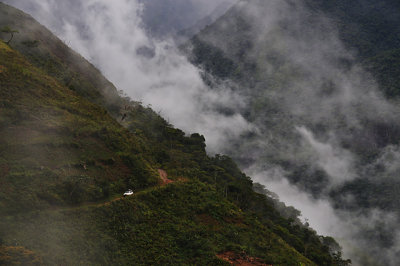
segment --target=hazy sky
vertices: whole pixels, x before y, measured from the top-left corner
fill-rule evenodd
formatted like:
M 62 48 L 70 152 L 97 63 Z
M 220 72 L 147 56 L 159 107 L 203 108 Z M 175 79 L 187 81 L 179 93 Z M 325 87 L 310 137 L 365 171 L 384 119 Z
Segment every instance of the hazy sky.
M 221 6 L 227 8 L 238 0 L 127 0 L 123 3 L 135 7 L 131 17 L 134 18 L 136 13 L 140 13 L 142 22 L 144 27 L 153 33 L 164 36 L 164 37 L 186 28 L 190 27 L 203 18 L 211 13 L 217 8 Z M 93 1 L 69 0 L 4 0 L 4 2 L 22 9 L 35 16 L 35 17 L 49 26 L 51 25 L 53 31 L 57 32 L 61 32 L 65 21 L 84 26 L 84 12 L 86 4 L 93 4 Z M 116 1 L 115 5 L 120 5 L 120 1 Z

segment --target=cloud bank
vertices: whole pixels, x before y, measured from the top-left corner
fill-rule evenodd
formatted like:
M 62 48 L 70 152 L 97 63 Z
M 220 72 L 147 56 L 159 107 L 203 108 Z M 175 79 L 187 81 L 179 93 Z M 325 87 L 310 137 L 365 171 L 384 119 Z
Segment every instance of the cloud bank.
M 202 80 L 200 70 L 190 64 L 184 56 L 180 54 L 172 40 L 157 40 L 149 37 L 143 27 L 141 17 L 144 5 L 134 0 L 118 0 L 114 1 L 100 0 L 90 0 L 78 3 L 74 1 L 63 1 L 61 8 L 57 1 L 22 1 L 14 4 L 30 13 L 42 23 L 56 32 L 59 37 L 99 68 L 111 82 L 133 99 L 151 106 L 175 126 L 179 127 L 188 133 L 199 132 L 207 136 L 207 143 L 210 152 L 216 152 L 228 144 L 230 138 L 238 138 L 242 133 L 253 130 L 253 126 L 245 120 L 239 111 L 246 103 L 244 98 L 232 92 L 228 86 L 222 86 L 215 90 L 211 90 Z M 67 13 L 60 18 L 52 16 L 58 9 L 73 10 L 79 5 L 79 11 L 74 15 Z M 234 111 L 228 114 L 222 114 L 218 111 L 222 108 L 227 108 Z M 213 6 L 206 2 L 204 9 L 208 10 Z
M 363 248 L 375 256 L 383 256 L 388 264 L 395 265 L 395 257 L 400 252 L 399 241 L 400 234 L 396 226 L 398 219 L 395 214 L 375 209 L 359 212 L 335 210 L 329 197 L 311 195 L 300 179 L 296 185 L 289 181 L 291 173 L 284 171 L 276 161 L 282 161 L 310 167 L 308 174 L 313 175 L 318 169 L 324 173 L 323 192 L 361 177 L 376 178 L 383 176 L 394 177 L 399 169 L 400 147 L 395 144 L 379 146 L 375 132 L 369 125 L 378 123 L 395 124 L 400 109 L 383 98 L 371 76 L 358 65 L 353 63 L 354 57 L 339 40 L 337 30 L 323 14 L 315 16 L 299 1 L 251 1 L 254 5 L 246 5 L 248 1 L 242 1 L 238 8 L 245 7 L 244 11 L 256 26 L 248 33 L 255 45 L 247 51 L 250 58 L 260 61 L 261 82 L 255 87 L 269 101 L 263 107 L 275 108 L 275 113 L 261 113 L 251 122 L 247 121 L 244 114 L 250 104 L 249 95 L 238 90 L 239 85 L 226 81 L 211 89 L 202 81 L 202 70 L 192 65 L 178 50 L 172 40 L 166 39 L 161 40 L 150 37 L 144 28 L 142 19 L 144 4 L 135 0 L 90 0 L 86 1 L 14 0 L 10 3 L 26 11 L 52 30 L 63 40 L 99 68 L 109 80 L 133 99 L 151 106 L 174 125 L 189 133 L 198 132 L 205 135 L 209 151 L 215 153 L 224 152 L 252 159 L 246 172 L 257 181 L 267 186 L 270 190 L 278 193 L 283 201 L 298 208 L 318 232 L 336 237 L 344 247 L 345 254 L 358 265 L 373 264 Z M 366 233 L 371 234 L 370 239 L 380 238 L 372 233 L 377 226 L 381 227 L 383 232 L 393 230 L 392 244 L 386 247 L 367 242 Z M 205 41 L 219 47 L 233 58 L 231 43 L 214 36 L 205 36 Z M 366 142 L 380 155 L 372 161 L 362 164 L 357 154 L 364 152 Z M 242 136 L 250 131 L 256 136 L 248 143 L 242 143 Z M 205 9 L 211 9 L 210 1 L 203 0 Z M 270 80 L 281 80 L 279 85 L 270 84 Z M 353 201 L 352 195 L 346 195 L 346 201 Z M 273 163 L 267 158 L 277 158 Z
M 246 0 L 237 5 L 231 16 L 213 27 L 211 31 L 203 32 L 199 39 L 204 42 L 218 48 L 250 77 L 237 80 L 242 87 L 254 80 L 247 92 L 252 99 L 250 110 L 257 113 L 251 117 L 260 134 L 247 143 L 243 142 L 226 151 L 247 166 L 246 172 L 271 190 L 277 192 L 283 200 L 303 210 L 308 210 L 307 206 L 314 206 L 306 215 L 310 218 L 310 224 L 328 234 L 338 237 L 346 248 L 346 253 L 358 265 L 377 265 L 367 257 L 378 259 L 384 265 L 394 265 L 400 251 L 397 244 L 399 213 L 375 198 L 392 197 L 382 191 L 389 190 L 388 184 L 398 185 L 397 165 L 399 126 L 398 118 L 400 110 L 398 101 L 385 99 L 373 77 L 357 61 L 354 51 L 349 50 L 341 41 L 334 21 L 326 15 L 309 7 L 310 1 Z M 330 208 L 330 215 L 323 219 L 316 214 L 323 213 Z M 257 64 L 246 73 L 246 63 L 255 63 Z M 351 241 L 354 245 L 345 245 L 345 241 Z M 248 158 L 252 160 L 251 164 L 245 163 Z M 247 49 L 244 57 L 241 49 Z M 297 202 L 308 202 L 304 206 Z M 388 231 L 394 232 L 391 237 Z M 236 149 L 240 150 L 238 157 Z M 294 194 L 298 200 L 293 199 Z

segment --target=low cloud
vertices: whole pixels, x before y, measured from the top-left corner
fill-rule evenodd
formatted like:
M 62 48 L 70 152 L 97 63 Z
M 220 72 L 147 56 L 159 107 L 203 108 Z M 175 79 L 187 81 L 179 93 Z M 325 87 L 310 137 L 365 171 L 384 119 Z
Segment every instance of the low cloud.
M 252 124 L 242 115 L 249 105 L 249 95 L 239 94 L 235 86 L 239 86 L 245 93 L 246 84 L 235 85 L 228 82 L 219 82 L 217 87 L 211 89 L 202 81 L 202 70 L 189 63 L 185 56 L 181 55 L 173 41 L 168 39 L 157 40 L 149 36 L 142 24 L 143 4 L 135 0 L 90 0 L 86 1 L 14 0 L 10 3 L 22 8 L 52 30 L 64 41 L 94 64 L 119 88 L 135 100 L 151 106 L 174 125 L 189 133 L 198 132 L 205 135 L 209 152 L 219 152 L 227 151 L 239 158 L 252 158 L 251 165 L 246 172 L 256 181 L 266 185 L 268 189 L 279 194 L 281 200 L 300 209 L 311 225 L 319 233 L 334 236 L 344 247 L 345 255 L 353 259 L 356 265 L 374 264 L 369 257 L 380 257 L 390 265 L 395 265 L 399 249 L 398 219 L 395 214 L 373 208 L 357 212 L 335 209 L 327 195 L 316 199 L 288 181 L 290 178 L 278 161 L 307 164 L 324 170 L 329 177 L 328 188 L 335 187 L 359 177 L 375 179 L 385 176 L 392 178 L 396 176 L 399 168 L 400 150 L 394 143 L 390 145 L 379 143 L 379 131 L 369 126 L 375 123 L 398 125 L 399 107 L 383 98 L 374 79 L 356 63 L 353 54 L 341 43 L 337 31 L 329 19 L 322 14 L 314 14 L 304 6 L 302 1 L 241 1 L 237 8 L 243 8 L 254 25 L 247 37 L 254 41 L 254 46 L 246 51 L 248 57 L 259 62 L 260 82 L 254 87 L 262 92 L 259 96 L 268 100 L 262 107 L 274 108 L 272 112 L 258 114 Z M 231 44 L 218 36 L 205 36 L 204 40 L 222 49 L 228 56 L 233 57 Z M 357 154 L 363 154 L 366 145 L 380 156 L 362 165 Z M 374 231 L 384 232 L 392 231 L 391 240 L 383 245 Z M 242 145 L 242 135 L 249 132 L 255 133 L 255 137 Z M 348 195 L 346 200 L 353 203 L 355 195 Z M 60 12 L 66 10 L 79 9 L 75 12 Z M 269 82 L 280 81 L 279 86 Z M 229 24 L 220 26 L 229 29 Z M 203 8 L 213 8 L 211 4 Z
M 350 181 L 356 177 L 355 173 L 353 172 L 354 166 L 354 158 L 351 152 L 341 148 L 339 144 L 332 140 L 326 143 L 321 142 L 316 139 L 313 133 L 304 127 L 296 127 L 296 129 L 303 138 L 304 151 L 311 148 L 311 153 L 309 157 L 310 161 L 310 164 L 315 164 L 319 167 L 323 169 L 329 176 L 331 185 L 336 186 L 345 183 L 346 181 Z
M 217 152 L 223 147 L 229 144 L 230 138 L 237 138 L 244 133 L 255 129 L 241 114 L 240 109 L 247 104 L 245 98 L 232 92 L 229 86 L 221 84 L 219 88 L 211 89 L 204 84 L 201 75 L 201 70 L 189 63 L 185 56 L 181 55 L 173 41 L 168 39 L 159 40 L 149 37 L 144 29 L 141 18 L 144 5 L 135 0 L 118 0 L 114 1 L 100 0 L 90 0 L 79 3 L 66 1 L 63 5 L 79 6 L 80 18 L 67 14 L 61 18 L 52 16 L 54 10 L 58 10 L 58 3 L 49 0 L 45 1 L 34 0 L 27 4 L 20 2 L 17 6 L 23 7 L 41 22 L 55 31 L 60 38 L 94 64 L 104 73 L 106 77 L 133 99 L 151 106 L 175 126 L 179 127 L 188 133 L 198 132 L 206 135 L 209 152 Z M 211 9 L 215 5 L 203 0 L 205 9 Z M 221 113 L 220 109 L 230 109 L 228 114 Z
M 324 198 L 316 199 L 288 182 L 284 170 L 277 168 L 272 168 L 267 171 L 259 171 L 261 169 L 251 168 L 246 170 L 246 173 L 252 176 L 253 180 L 264 185 L 270 190 L 279 195 L 279 200 L 284 202 L 287 206 L 292 206 L 301 211 L 300 219 L 308 224 L 320 234 L 327 236 L 335 236 L 335 240 L 343 247 L 343 258 L 352 258 L 352 265 L 380 265 L 382 260 L 386 260 L 389 265 L 396 265 L 400 250 L 399 239 L 400 241 L 400 231 L 394 230 L 400 221 L 395 213 L 385 212 L 378 209 L 371 209 L 366 212 L 360 211 L 353 212 L 339 211 L 333 208 L 331 203 L 328 198 Z M 386 248 L 382 248 L 382 238 L 392 237 L 393 244 L 389 244 Z M 375 231 L 378 224 L 381 232 Z M 381 238 L 380 241 L 372 240 Z

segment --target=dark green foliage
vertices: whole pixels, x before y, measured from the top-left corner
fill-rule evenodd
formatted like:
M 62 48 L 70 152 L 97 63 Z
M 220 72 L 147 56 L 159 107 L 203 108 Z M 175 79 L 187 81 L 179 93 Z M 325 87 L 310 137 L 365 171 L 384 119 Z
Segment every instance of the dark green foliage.
M 196 65 L 202 65 L 206 71 L 218 77 L 222 78 L 226 78 L 231 77 L 235 75 L 235 71 L 237 67 L 234 62 L 224 55 L 224 52 L 218 48 L 204 42 L 203 42 L 196 38 L 193 38 L 194 47 L 192 52 L 194 56 L 191 61 Z M 213 59 L 204 61 L 204 57 L 209 57 Z
M 249 166 L 256 161 L 261 165 L 277 165 L 283 169 L 291 182 L 316 197 L 322 196 L 329 182 L 328 175 L 324 170 L 298 158 L 285 154 L 287 150 L 296 149 L 301 146 L 301 141 L 294 129 L 297 125 L 303 125 L 319 136 L 328 136 L 333 130 L 341 140 L 340 146 L 354 154 L 360 169 L 377 159 L 382 153 L 382 149 L 399 143 L 400 130 L 398 124 L 389 118 L 392 114 L 385 114 L 376 119 L 362 113 L 356 115 L 357 110 L 338 114 L 334 110 L 330 111 L 329 118 L 315 123 L 312 112 L 303 117 L 290 110 L 290 106 L 286 104 L 286 98 L 297 97 L 284 91 L 290 88 L 297 88 L 296 84 L 304 82 L 304 71 L 278 50 L 269 47 L 270 42 L 290 40 L 287 35 L 300 35 L 293 39 L 301 41 L 308 34 L 312 35 L 317 33 L 309 29 L 317 27 L 318 17 L 322 14 L 330 19 L 330 23 L 326 30 L 338 28 L 340 38 L 354 55 L 354 63 L 349 59 L 338 59 L 338 69 L 346 69 L 355 64 L 360 64 L 372 73 L 377 80 L 383 93 L 394 103 L 400 92 L 400 27 L 400 7 L 397 1 L 387 0 L 378 2 L 370 0 L 358 0 L 354 1 L 336 0 L 332 1 L 310 0 L 305 1 L 307 18 L 301 14 L 301 19 L 295 20 L 303 26 L 288 26 L 285 19 L 273 25 L 277 28 L 268 32 L 268 38 L 256 41 L 259 31 L 252 32 L 252 28 L 257 26 L 258 21 L 254 23 L 254 18 L 246 13 L 246 5 L 253 4 L 249 9 L 257 7 L 263 10 L 263 1 L 244 1 L 230 10 L 214 24 L 206 28 L 189 42 L 194 47 L 189 55 L 193 62 L 218 77 L 235 81 L 239 86 L 235 87 L 239 94 L 245 94 L 250 100 L 242 114 L 248 121 L 256 124 L 267 133 L 256 137 L 249 134 L 232 145 L 230 155 L 244 167 Z M 361 182 L 358 189 L 355 181 L 341 192 L 352 193 L 357 196 L 358 207 L 372 206 L 397 212 L 396 203 L 397 181 L 391 186 L 385 184 L 384 189 L 377 189 L 374 185 Z M 322 99 L 334 97 L 337 89 L 331 80 L 321 85 L 321 92 L 315 87 L 315 94 Z M 225 57 L 222 61 L 232 61 L 238 73 L 230 73 L 229 76 L 217 75 L 225 70 L 225 66 L 219 66 L 214 56 L 218 51 Z M 359 128 L 345 121 L 347 115 L 355 115 L 360 124 Z M 257 146 L 260 140 L 272 143 L 267 149 L 262 150 Z M 249 159 L 247 155 L 249 150 L 260 156 Z M 371 178 L 365 173 L 361 173 L 365 179 Z M 338 206 L 346 207 L 342 201 Z M 322 112 L 326 106 L 320 106 Z M 307 79 L 312 79 L 312 72 Z M 206 72 L 205 80 L 209 82 Z M 246 155 L 242 158 L 241 151 Z
M 9 184 L 0 189 L 0 197 L 11 202 L 0 207 L 4 211 L 19 211 L 21 207 L 27 209 L 48 204 L 78 203 L 103 199 L 111 193 L 122 193 L 128 184 L 141 188 L 157 183 L 156 173 L 151 168 L 146 155 L 137 156 L 145 147 L 144 140 L 132 135 L 109 116 L 103 108 L 92 104 L 59 84 L 53 79 L 31 66 L 19 55 L 2 44 L 0 57 L 4 71 L 0 76 L 1 98 L 4 103 L 0 108 L 4 114 L 0 134 L 3 141 L 1 163 L 3 183 Z M 23 198 L 18 196 L 21 186 L 28 190 Z M 104 186 L 106 179 L 110 186 Z M 119 181 L 125 179 L 125 185 Z M 10 203 L 18 203 L 18 207 Z M 4 190 L 8 186 L 8 190 Z
M 292 184 L 318 198 L 326 199 L 326 191 L 330 190 L 328 173 L 312 161 L 315 154 L 305 155 L 309 158 L 302 161 L 302 156 L 308 153 L 294 127 L 303 125 L 315 134 L 315 139 L 324 143 L 334 135 L 341 140 L 333 144 L 333 148 L 340 147 L 351 153 L 355 161 L 349 160 L 358 178 L 332 190 L 329 194 L 336 208 L 366 213 L 372 208 L 398 214 L 399 192 L 397 173 L 385 173 L 386 163 L 374 164 L 386 148 L 398 147 L 400 132 L 397 122 L 389 117 L 397 117 L 397 100 L 400 90 L 400 52 L 400 6 L 398 1 L 388 0 L 381 1 L 363 0 L 348 1 L 342 0 L 327 1 L 306 0 L 307 7 L 302 10 L 302 1 L 275 1 L 281 9 L 287 2 L 291 9 L 285 10 L 283 17 L 271 15 L 271 20 L 278 20 L 264 26 L 267 30 L 252 30 L 252 25 L 256 28 L 262 24 L 263 18 L 258 17 L 254 24 L 252 13 L 255 9 L 260 8 L 259 16 L 270 13 L 263 4 L 274 10 L 274 1 L 242 1 L 216 22 L 202 31 L 187 46 L 194 45 L 189 55 L 193 62 L 219 78 L 232 80 L 240 85 L 233 87 L 240 95 L 245 94 L 250 100 L 242 114 L 247 120 L 259 126 L 263 132 L 258 136 L 247 135 L 231 145 L 229 153 L 243 167 L 256 165 L 269 170 L 274 167 L 281 169 Z M 297 49 L 304 42 L 312 49 L 326 54 L 335 53 L 335 47 L 318 39 L 324 32 L 315 30 L 327 21 L 323 31 L 333 34 L 338 30 L 340 39 L 347 49 L 343 60 L 338 53 L 334 59 L 327 56 L 326 61 L 335 65 L 334 69 L 344 71 L 360 65 L 373 75 L 386 98 L 377 93 L 381 103 L 374 107 L 364 103 L 354 103 L 367 106 L 358 114 L 357 107 L 343 110 L 343 114 L 331 108 L 338 90 L 334 82 L 342 77 L 332 77 L 331 81 L 321 82 L 321 88 L 308 81 L 319 78 L 320 71 L 316 68 L 307 73 L 308 64 L 313 65 L 312 59 L 304 68 L 291 58 L 297 56 L 310 58 L 310 54 Z M 357 237 L 376 243 L 375 247 L 388 247 L 394 244 L 394 233 L 391 238 L 386 226 L 377 225 L 366 233 L 362 227 Z M 310 248 L 305 248 L 299 237 L 289 243 L 293 246 L 314 257 L 314 261 L 321 258 Z M 358 89 L 368 94 L 368 84 L 375 88 L 375 83 L 366 72 L 360 78 L 368 81 Z M 314 96 L 303 93 L 307 97 L 317 100 L 309 106 L 296 96 L 311 88 Z M 383 115 L 366 114 L 369 110 L 382 109 L 389 101 L 394 107 Z M 237 72 L 224 75 L 227 65 L 220 65 L 218 61 L 224 62 L 231 61 Z M 280 213 L 295 221 L 296 213 L 281 208 Z M 304 115 L 298 115 L 298 110 L 291 105 L 298 102 L 301 110 L 311 110 Z M 326 119 L 318 119 L 318 112 L 324 113 L 325 109 L 329 109 Z M 388 263 L 378 251 L 375 255 L 383 264 Z M 226 185 L 225 191 L 236 191 L 236 185 Z M 287 241 L 285 228 L 279 228 L 280 235 Z M 288 19 L 293 10 L 295 20 Z M 355 121 L 347 122 L 347 117 L 354 117 Z M 269 144 L 259 148 L 260 142 Z M 204 81 L 210 81 L 205 72 Z M 325 45 L 331 48 L 318 50 Z M 256 155 L 249 160 L 249 153 Z M 315 41 L 309 43 L 306 36 Z M 222 60 L 214 54 L 224 56 Z M 393 161 L 394 170 L 398 165 Z M 339 251 L 332 255 L 340 255 Z
M 292 224 L 281 217 L 267 197 L 253 192 L 251 180 L 241 172 L 229 157 L 219 155 L 210 159 L 205 152 L 204 137 L 196 133 L 187 138 L 182 131 L 175 129 L 150 110 L 132 103 L 127 123 L 132 133 L 124 129 L 109 117 L 104 110 L 72 92 L 27 63 L 20 55 L 3 45 L 0 50 L 1 61 L 5 70 L 0 78 L 4 112 L 10 112 L 0 132 L 2 137 L 1 178 L 3 185 L 0 191 L 2 199 L 2 213 L 8 215 L 8 219 L 2 221 L 0 228 L 13 228 L 6 232 L 2 230 L 1 236 L 8 244 L 13 239 L 17 239 L 41 255 L 47 264 L 94 262 L 101 264 L 125 264 L 132 260 L 145 264 L 194 264 L 214 264 L 223 263 L 214 255 L 224 251 L 245 252 L 251 256 L 258 257 L 269 263 L 284 264 L 309 263 L 309 259 L 319 263 L 332 264 L 333 260 L 313 231 Z M 201 180 L 174 184 L 164 188 L 146 189 L 157 184 L 155 167 L 157 163 L 169 172 L 171 179 Z M 145 189 L 131 200 L 125 201 L 119 200 L 111 204 L 106 203 L 111 194 L 123 192 L 128 187 L 136 190 Z M 305 253 L 304 245 L 312 246 L 315 252 Z M 24 226 L 25 221 L 37 224 L 32 227 Z M 93 212 L 85 213 L 89 206 L 94 206 Z M 37 231 L 41 225 L 51 231 L 41 230 Z M 304 238 L 304 231 L 313 236 Z M 43 241 L 53 246 L 42 246 Z M 42 214 L 34 210 L 47 210 Z M 87 255 L 75 256 L 83 251 Z M 30 137 L 20 138 L 28 133 Z M 65 215 L 59 212 L 65 208 Z
M 369 69 L 376 77 L 384 90 L 385 95 L 389 98 L 395 98 L 399 96 L 400 92 L 400 84 L 399 80 L 400 74 L 400 49 L 395 49 L 393 50 L 384 51 L 376 55 L 365 60 L 365 64 Z
M 268 263 L 279 265 L 296 265 L 301 262 L 310 265 L 314 265 L 277 236 L 273 224 L 265 224 L 259 221 L 255 215 L 249 215 L 242 211 L 217 192 L 214 187 L 197 181 L 190 181 L 185 183 L 176 183 L 162 188 L 150 189 L 140 192 L 135 197 L 118 200 L 107 205 L 100 204 L 83 208 L 23 214 L 19 217 L 9 218 L 14 223 L 9 228 L 9 235 L 36 249 L 41 250 L 45 264 L 56 264 L 61 262 L 75 264 L 79 263 L 124 265 L 133 262 L 139 265 L 158 265 L 163 264 L 184 265 L 191 264 L 224 265 L 215 255 L 227 250 L 239 253 L 244 251 L 251 256 L 256 256 Z M 23 233 L 19 231 L 19 225 L 25 225 Z M 33 225 L 27 227 L 27 222 Z M 40 246 L 38 241 L 44 241 Z
M 23 245 L 42 257 L 45 265 L 125 265 L 130 264 L 155 265 L 227 265 L 215 255 L 226 251 L 243 252 L 273 265 L 337 265 L 335 258 L 312 230 L 282 217 L 269 197 L 253 192 L 252 182 L 228 156 L 209 157 L 205 152 L 205 138 L 199 134 L 188 136 L 182 131 L 173 127 L 153 111 L 119 93 L 97 70 L 24 14 L 0 3 L 0 21 L 9 20 L 18 26 L 25 40 L 39 40 L 35 45 L 16 43 L 17 51 L 0 42 L 0 181 L 0 237 L 6 245 Z M 175 182 L 166 186 L 159 186 L 160 179 L 157 172 L 160 168 L 166 170 L 169 178 Z M 133 196 L 121 199 L 121 194 L 128 188 L 136 190 Z M 32 31 L 25 28 L 27 22 L 36 27 Z M 126 119 L 121 121 L 122 114 L 126 114 Z
M 400 96 L 400 76 L 398 72 L 400 57 L 399 49 L 400 45 L 400 30 L 398 26 L 400 23 L 400 6 L 398 1 L 386 0 L 379 1 L 367 0 L 346 1 L 346 0 L 323 1 L 319 0 L 307 0 L 307 3 L 314 8 L 322 10 L 335 20 L 338 27 L 341 38 L 347 46 L 355 50 L 360 60 L 373 74 L 377 79 L 383 91 L 389 98 Z

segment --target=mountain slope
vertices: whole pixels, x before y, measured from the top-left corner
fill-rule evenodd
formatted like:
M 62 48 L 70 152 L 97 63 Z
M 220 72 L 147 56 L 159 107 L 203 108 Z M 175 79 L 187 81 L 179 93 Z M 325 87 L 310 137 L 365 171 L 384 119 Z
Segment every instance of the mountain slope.
M 176 0 L 172 1 L 166 0 L 161 1 L 159 0 L 150 0 L 144 1 L 138 1 L 143 4 L 143 14 L 142 18 L 145 26 L 149 33 L 157 37 L 166 37 L 173 36 L 184 29 L 191 28 L 197 33 L 200 29 L 195 26 L 199 20 L 202 20 L 215 10 L 221 15 L 225 12 L 234 1 L 230 0 L 217 0 L 212 2 L 201 0 L 184 0 L 186 1 Z
M 29 59 L 34 66 L 38 67 L 55 78 L 62 84 L 81 95 L 96 103 L 103 105 L 114 114 L 119 111 L 117 106 L 113 106 L 120 101 L 117 89 L 109 81 L 104 78 L 100 72 L 78 54 L 67 47 L 67 45 L 56 37 L 47 29 L 35 21 L 32 17 L 27 15 L 21 11 L 10 6 L 0 3 L 1 7 L 0 12 L 0 23 L 14 29 L 18 29 L 19 33 L 15 35 L 11 45 Z M 9 36 L 0 32 L 0 37 L 6 38 Z
M 400 31 L 398 26 L 400 23 L 400 6 L 397 1 L 387 0 L 377 2 L 368 0 L 361 0 L 349 2 L 340 0 L 327 2 L 323 1 L 312 0 L 307 2 L 311 7 L 321 10 L 330 16 L 337 23 L 340 36 L 345 44 L 355 50 L 363 63 L 374 73 L 386 95 L 390 97 L 397 97 L 400 93 L 399 76 L 398 67 L 400 60 Z
M 140 14 L 143 26 L 149 34 L 156 38 L 164 39 L 172 37 L 178 32 L 187 28 L 191 27 L 210 14 L 217 8 L 221 8 L 221 14 L 229 8 L 225 3 L 230 3 L 231 5 L 237 1 L 233 0 L 216 0 L 212 1 L 204 0 L 138 0 L 136 1 L 129 1 L 129 4 L 136 6 Z M 63 31 L 63 24 L 67 22 L 73 25 L 79 25 L 83 26 L 82 19 L 84 15 L 83 8 L 84 4 L 80 1 L 76 0 L 68 0 L 55 4 L 50 1 L 43 2 L 42 0 L 3 0 L 4 3 L 14 6 L 31 14 L 41 14 L 45 16 L 53 18 L 54 22 L 52 30 L 59 32 Z M 53 10 L 49 13 L 46 6 Z M 130 12 L 137 12 L 132 10 Z
M 220 3 L 217 7 L 216 7 L 214 11 L 205 17 L 199 20 L 193 25 L 186 27 L 177 33 L 175 39 L 177 41 L 180 43 L 182 42 L 182 43 L 187 41 L 207 26 L 212 24 L 219 18 L 232 6 L 232 2 L 228 1 Z
M 256 173 L 267 182 L 286 180 L 314 198 L 332 203 L 338 211 L 338 217 L 347 219 L 348 225 L 357 228 L 348 233 L 348 240 L 363 243 L 374 241 L 375 245 L 364 244 L 376 261 L 371 262 L 360 257 L 359 265 L 395 265 L 400 250 L 396 244 L 398 237 L 397 225 L 400 217 L 397 206 L 399 200 L 398 155 L 400 139 L 400 125 L 398 121 L 400 106 L 397 98 L 398 84 L 399 39 L 398 24 L 399 20 L 398 3 L 394 1 L 382 1 L 378 3 L 370 1 L 270 1 L 249 0 L 241 1 L 216 22 L 205 29 L 183 47 L 192 62 L 205 70 L 204 79 L 213 86 L 218 86 L 226 80 L 235 81 L 235 92 L 247 99 L 247 107 L 241 112 L 258 130 L 245 135 L 246 142 L 243 138 L 232 140 L 226 152 L 251 172 Z M 379 213 L 379 218 L 373 219 L 374 212 Z
M 321 237 L 297 219 L 297 214 L 285 219 L 274 207 L 277 203 L 269 197 L 253 192 L 253 183 L 237 167 L 229 157 L 218 155 L 210 158 L 205 151 L 204 137 L 198 134 L 187 136 L 182 131 L 174 128 L 150 109 L 119 95 L 113 86 L 92 66 L 25 14 L 0 3 L 1 19 L 20 31 L 19 36 L 10 46 L 0 41 L 0 146 L 0 183 L 0 246 L 0 262 L 9 263 L 22 260 L 32 249 L 31 263 L 48 265 L 61 264 L 73 265 L 86 264 L 108 265 L 113 264 L 204 264 L 228 264 L 216 256 L 227 251 L 261 260 L 268 264 L 285 265 L 336 265 L 341 263 L 340 250 L 333 239 Z M 127 188 L 135 189 L 135 194 L 127 199 L 120 196 Z M 160 176 L 165 170 L 171 183 L 166 186 Z M 32 43 L 38 39 L 38 45 L 26 45 L 27 38 Z
M 385 82 L 395 82 L 397 58 L 392 58 L 399 46 L 396 42 L 380 41 L 383 50 L 379 50 L 379 54 L 374 52 L 375 46 L 370 40 L 367 53 L 360 51 L 361 57 L 355 57 L 347 51 L 345 47 L 331 36 L 331 30 L 335 33 L 336 24 L 324 22 L 325 17 L 320 17 L 321 9 L 311 10 L 301 5 L 296 6 L 300 11 L 294 9 L 286 12 L 293 12 L 293 19 L 271 16 L 271 25 L 266 24 L 265 32 L 255 24 L 261 20 L 254 11 L 254 7 L 264 10 L 273 9 L 272 4 L 261 3 L 261 1 L 243 1 L 214 24 L 192 39 L 191 45 L 186 48 L 193 63 L 199 65 L 209 73 L 222 79 L 232 79 L 238 83 L 236 90 L 250 98 L 248 107 L 244 112 L 248 120 L 254 123 L 262 129 L 276 135 L 285 135 L 286 140 L 301 146 L 299 135 L 301 125 L 311 130 L 317 141 L 329 141 L 329 133 L 337 134 L 337 144 L 358 156 L 357 163 L 364 164 L 372 163 L 385 153 L 384 149 L 399 144 L 400 125 L 395 121 L 399 110 L 396 100 L 392 98 L 393 105 L 381 96 L 371 75 L 387 75 L 380 72 L 359 72 L 359 61 L 377 62 L 375 68 L 387 71 L 390 76 Z M 288 170 L 296 164 L 308 164 L 298 157 L 296 163 L 290 161 L 286 154 L 276 154 L 285 149 L 290 149 L 283 139 L 277 138 L 271 142 L 275 147 L 263 151 L 265 159 L 281 163 L 284 169 Z M 243 151 L 244 157 L 239 159 L 249 165 L 247 154 Z M 251 143 L 251 137 L 249 142 L 244 143 L 242 149 L 246 150 Z M 346 81 L 350 88 L 346 95 L 344 89 Z M 296 178 L 300 183 L 307 178 Z M 311 188 L 315 194 L 320 188 Z M 391 31 L 393 39 L 397 36 L 395 32 Z M 328 44 L 324 40 L 333 41 L 333 45 Z M 307 0 L 307 4 L 313 3 L 313 9 L 316 4 Z M 356 12 L 353 7 L 349 13 Z M 343 27 L 349 23 L 341 22 Z M 348 102 L 341 97 L 348 97 Z M 379 13 L 381 19 L 385 15 Z M 374 114 L 372 110 L 380 110 Z M 308 32 L 314 26 L 314 31 Z M 256 146 L 250 149 L 258 150 Z M 357 34 L 358 30 L 351 33 Z M 362 82 L 358 78 L 366 80 Z M 298 129 L 293 132 L 297 125 Z
M 143 158 L 145 147 L 142 140 L 132 135 L 108 115 L 106 110 L 89 102 L 72 91 L 62 86 L 55 80 L 34 67 L 4 44 L 1 44 L 2 77 L 1 82 L 1 106 L 3 114 L 1 124 L 3 184 L 2 189 L 2 213 L 20 212 L 25 209 L 38 208 L 44 200 L 49 203 L 62 204 L 66 202 L 75 203 L 107 197 L 109 193 L 116 192 L 108 186 L 117 186 L 119 192 L 131 182 L 130 186 L 144 187 L 157 183 L 156 170 L 151 168 L 151 162 Z M 24 192 L 21 198 L 20 193 L 22 187 Z M 131 166 L 136 163 L 137 170 Z M 131 180 L 132 175 L 138 179 Z M 122 182 L 119 185 L 114 182 Z

